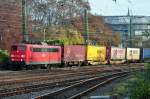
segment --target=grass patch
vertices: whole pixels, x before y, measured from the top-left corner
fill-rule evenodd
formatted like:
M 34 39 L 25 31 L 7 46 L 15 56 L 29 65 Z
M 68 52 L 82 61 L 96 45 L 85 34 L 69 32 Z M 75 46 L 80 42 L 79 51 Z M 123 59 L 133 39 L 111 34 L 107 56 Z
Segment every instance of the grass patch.
M 137 73 L 135 77 L 136 77 L 136 79 L 132 81 L 130 81 L 128 85 L 129 91 L 128 89 L 129 97 L 131 99 L 150 99 L 150 64 L 148 63 L 149 64 L 145 64 L 145 70 L 142 71 L 144 72 L 141 72 Z

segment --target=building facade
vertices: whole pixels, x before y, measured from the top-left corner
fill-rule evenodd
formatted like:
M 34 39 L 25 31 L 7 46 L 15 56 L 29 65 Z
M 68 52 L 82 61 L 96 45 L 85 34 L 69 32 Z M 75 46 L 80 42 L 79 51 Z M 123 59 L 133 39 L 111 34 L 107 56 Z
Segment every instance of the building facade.
M 149 39 L 149 38 L 143 35 L 145 32 L 149 32 L 150 34 L 149 30 L 150 32 L 150 16 L 103 16 L 105 23 L 111 28 L 113 32 L 117 32 L 120 33 L 121 38 L 121 42 L 120 46 L 125 47 L 148 47 L 143 44 L 143 42 L 144 42 Z M 132 46 L 131 44 L 132 42 Z

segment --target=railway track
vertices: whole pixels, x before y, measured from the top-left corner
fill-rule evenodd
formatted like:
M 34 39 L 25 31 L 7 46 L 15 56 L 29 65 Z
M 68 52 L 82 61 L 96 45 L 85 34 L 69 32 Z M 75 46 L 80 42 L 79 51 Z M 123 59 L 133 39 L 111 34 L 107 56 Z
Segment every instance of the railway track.
M 102 72 L 98 74 L 95 74 L 96 72 L 94 74 L 90 74 L 86 75 L 88 74 L 84 75 L 86 74 L 80 75 L 82 74 L 76 74 L 76 77 L 69 78 L 67 79 L 61 80 L 54 82 L 49 81 L 51 82 L 45 82 L 33 85 L 29 85 L 21 87 L 8 89 L 0 90 L 0 97 L 7 97 L 17 95 L 26 93 L 35 92 L 43 90 L 52 88 L 57 87 L 62 87 L 70 85 L 78 82 L 82 80 L 91 78 L 106 74 L 107 73 L 118 72 L 118 69 L 117 71 L 107 72 L 103 72 L 102 74 Z M 70 76 L 72 76 L 71 74 Z
M 0 95 L 1 99 L 3 97 L 16 96 L 14 95 L 26 94 L 32 92 L 38 92 L 43 90 L 52 89 L 58 87 L 56 88 L 60 88 L 72 85 L 76 84 L 75 85 L 80 83 L 83 82 L 85 83 L 90 80 L 91 82 L 91 80 L 94 81 L 92 80 L 104 79 L 104 77 L 108 77 L 113 76 L 119 74 L 128 73 L 126 72 L 120 72 L 116 73 L 113 73 L 113 75 L 104 74 L 106 75 L 103 77 L 98 77 L 101 75 L 97 76 L 99 75 L 95 76 L 93 76 L 87 77 L 89 76 L 85 77 L 76 79 L 68 80 L 60 82 L 50 83 L 45 83 L 36 85 L 28 86 L 17 88 L 6 90 L 0 90 Z M 106 76 L 107 75 L 109 76 Z
M 35 99 L 79 99 L 86 94 L 101 86 L 105 85 L 109 83 L 114 80 L 118 79 L 119 78 L 125 77 L 125 76 L 129 75 L 130 72 L 128 71 L 124 71 L 122 72 L 114 73 L 112 74 L 100 77 L 96 77 L 84 80 L 72 85 L 59 90 L 54 92 L 43 95 L 36 97 L 32 98 Z
M 18 78 L 18 81 L 12 81 L 4 82 L 0 83 L 0 86 L 8 86 L 5 88 L 0 90 L 0 98 L 23 94 L 26 93 L 41 91 L 47 89 L 56 87 L 67 86 L 77 83 L 78 83 L 82 80 L 89 79 L 100 76 L 99 74 L 104 73 L 120 72 L 124 70 L 128 70 L 128 68 L 112 67 L 114 66 L 105 68 L 100 67 L 96 67 L 84 69 L 77 71 L 72 71 L 72 70 L 63 74 L 59 74 L 58 76 L 57 72 L 55 76 L 52 72 L 51 74 L 46 76 L 44 72 L 44 76 L 37 77 L 40 75 L 36 75 L 35 79 L 34 76 L 29 79 L 28 80 L 30 81 L 28 81 L 25 77 L 23 81 L 23 79 Z M 134 69 L 138 68 L 136 67 L 132 67 L 131 70 Z M 24 86 L 24 82 L 29 82 L 25 85 Z M 15 83 L 17 87 L 14 87 L 14 85 Z M 19 84 L 22 84 L 20 87 Z M 42 79 L 39 79 L 40 78 Z M 7 88 L 8 87 L 10 88 Z
M 91 68 L 84 69 L 78 70 L 73 70 L 65 71 L 61 71 L 53 72 L 55 71 L 50 72 L 46 72 L 46 73 L 42 71 L 42 73 L 36 74 L 32 73 L 34 74 L 28 74 L 28 71 L 25 75 L 24 73 L 19 75 L 20 74 L 13 76 L 8 76 L 10 75 L 6 76 L 6 75 L 4 76 L 0 76 L 0 86 L 11 85 L 18 84 L 29 83 L 33 82 L 37 82 L 45 80 L 49 80 L 54 78 L 58 78 L 66 76 L 70 76 L 80 74 L 86 75 L 95 73 L 100 72 L 105 72 L 110 71 L 110 72 L 114 70 L 119 71 L 125 68 L 115 67 L 93 67 Z
M 95 77 L 96 76 L 92 76 L 90 77 L 86 77 L 78 79 L 68 80 L 60 82 L 48 83 L 39 84 L 35 85 L 28 86 L 17 88 L 10 89 L 6 90 L 0 90 L 0 97 L 2 98 L 3 97 L 7 97 L 17 95 L 26 93 L 35 92 L 48 89 L 57 87 L 61 87 L 68 86 L 75 83 L 79 82 L 81 80 Z
M 60 74 L 61 71 L 62 74 L 67 73 L 71 73 L 81 71 L 79 72 L 84 71 L 93 70 L 94 68 L 97 69 L 106 69 L 111 67 L 111 69 L 120 68 L 122 69 L 127 67 L 127 66 L 131 65 L 130 67 L 135 67 L 133 66 L 132 65 L 136 65 L 134 64 L 121 64 L 117 65 L 106 65 L 96 66 L 92 66 L 92 69 L 91 66 L 87 66 L 79 68 L 78 67 L 72 68 L 55 68 L 51 70 L 37 70 L 23 71 L 11 72 L 5 73 L 1 73 L 0 71 L 0 80 L 3 79 L 1 80 L 10 79 L 13 77 L 13 79 L 16 78 L 22 78 L 35 76 L 48 75 L 55 75 Z M 142 65 L 140 64 L 136 64 L 137 66 Z
M 68 77 L 68 78 L 71 77 L 78 76 L 91 75 L 96 74 L 100 72 L 101 73 L 105 72 L 120 71 L 124 70 L 126 68 L 110 68 L 109 66 L 109 69 L 104 69 L 100 68 L 82 71 L 80 72 L 81 71 L 76 72 L 72 72 L 71 74 L 71 72 L 67 72 L 63 74 L 61 71 L 60 74 L 51 74 L 51 73 L 49 74 L 39 75 L 27 77 L 17 78 L 5 79 L 7 80 L 2 79 L 2 81 L 0 78 L 0 89 L 2 85 L 2 88 L 5 88 L 5 86 L 10 86 L 14 85 L 12 86 L 17 85 L 18 87 L 19 83 L 21 85 L 30 83 L 29 84 L 35 83 L 37 84 L 39 82 L 43 82 L 50 81 L 50 80 L 54 82 L 55 80 L 55 82 L 58 81 L 63 81 L 59 79 L 64 79 Z

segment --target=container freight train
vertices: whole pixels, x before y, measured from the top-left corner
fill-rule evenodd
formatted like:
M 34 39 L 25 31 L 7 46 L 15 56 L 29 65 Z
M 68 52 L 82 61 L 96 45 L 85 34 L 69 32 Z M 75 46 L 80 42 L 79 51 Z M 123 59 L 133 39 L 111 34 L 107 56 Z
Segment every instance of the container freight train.
M 24 44 L 16 44 L 11 47 L 11 53 L 10 58 L 12 65 L 10 66 L 16 66 L 12 68 L 21 68 L 23 67 L 28 68 L 41 66 L 45 67 L 58 66 L 58 65 L 63 66 L 80 65 L 78 66 L 85 65 L 105 64 L 115 64 L 129 62 L 136 62 L 140 61 L 145 62 L 150 62 L 150 48 L 141 48 L 143 49 L 137 48 L 127 48 L 107 47 L 103 46 L 83 45 L 70 45 L 58 46 L 44 45 Z

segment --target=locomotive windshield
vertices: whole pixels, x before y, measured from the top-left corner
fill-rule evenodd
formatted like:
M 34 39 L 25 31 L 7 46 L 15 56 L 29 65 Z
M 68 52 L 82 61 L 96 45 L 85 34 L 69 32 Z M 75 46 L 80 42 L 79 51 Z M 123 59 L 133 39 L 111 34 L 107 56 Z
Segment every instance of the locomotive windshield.
M 14 51 L 18 51 L 16 50 L 21 51 L 25 51 L 26 49 L 27 48 L 23 45 L 18 46 L 14 45 L 16 46 L 12 46 L 11 50 Z
M 26 47 L 22 45 L 20 45 L 19 47 L 18 45 L 18 50 L 21 51 L 25 51 L 26 49 Z
M 17 49 L 17 46 L 12 46 L 11 50 L 14 51 L 18 50 Z

